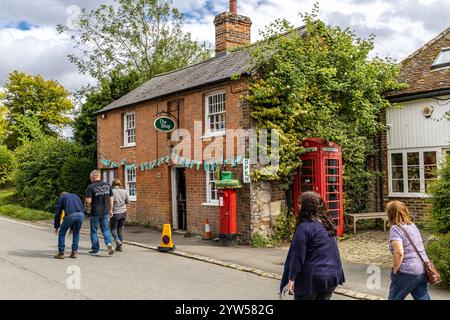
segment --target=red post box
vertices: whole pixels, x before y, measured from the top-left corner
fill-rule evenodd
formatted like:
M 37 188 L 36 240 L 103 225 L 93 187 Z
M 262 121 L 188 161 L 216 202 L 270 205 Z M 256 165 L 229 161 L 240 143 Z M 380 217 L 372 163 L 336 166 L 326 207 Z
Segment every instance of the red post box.
M 298 171 L 294 181 L 294 211 L 296 216 L 298 213 L 298 199 L 303 192 L 314 191 L 320 194 L 326 202 L 329 215 L 336 225 L 338 232 L 338 236 L 342 236 L 344 232 L 343 188 L 342 161 L 342 148 L 334 143 L 323 141 L 325 140 L 313 138 L 305 140 L 303 145 L 307 152 L 301 158 L 303 165 Z
M 237 200 L 237 196 L 236 189 L 226 188 L 224 189 L 219 189 L 218 194 L 220 209 L 220 226 L 219 243 L 224 246 L 233 246 L 236 244 L 237 236 L 237 212 L 236 208 Z

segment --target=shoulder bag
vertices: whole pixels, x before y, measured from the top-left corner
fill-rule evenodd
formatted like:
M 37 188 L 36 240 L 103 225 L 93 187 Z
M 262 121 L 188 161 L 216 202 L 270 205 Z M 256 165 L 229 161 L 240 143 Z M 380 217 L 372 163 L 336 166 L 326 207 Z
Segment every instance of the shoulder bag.
M 419 251 L 410 237 L 407 231 L 402 226 L 398 225 L 398 226 L 402 231 L 414 249 L 414 250 L 419 257 L 422 262 L 423 263 L 426 274 L 427 279 L 430 284 L 436 284 L 442 282 L 442 279 L 439 273 L 432 262 L 430 261 L 426 262 L 421 255 Z

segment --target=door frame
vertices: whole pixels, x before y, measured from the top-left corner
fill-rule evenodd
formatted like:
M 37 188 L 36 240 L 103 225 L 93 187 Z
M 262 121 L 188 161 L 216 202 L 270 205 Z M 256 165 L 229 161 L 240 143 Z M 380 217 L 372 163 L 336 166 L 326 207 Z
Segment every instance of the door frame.
M 178 225 L 179 221 L 178 220 L 178 205 L 177 201 L 178 189 L 176 176 L 177 174 L 177 169 L 184 168 L 186 167 L 179 165 L 175 165 L 171 167 L 171 192 L 172 214 L 172 224 L 173 222 L 172 228 L 175 230 L 179 230 Z

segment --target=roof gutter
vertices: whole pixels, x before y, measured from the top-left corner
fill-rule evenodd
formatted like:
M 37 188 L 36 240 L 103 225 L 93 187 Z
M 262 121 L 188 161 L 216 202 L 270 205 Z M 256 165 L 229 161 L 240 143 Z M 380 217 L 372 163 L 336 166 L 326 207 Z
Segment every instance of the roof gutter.
M 411 94 L 393 96 L 391 97 L 385 97 L 391 102 L 397 103 L 399 102 L 403 102 L 420 99 L 431 98 L 437 96 L 446 95 L 450 95 L 450 88 L 445 88 L 447 89 L 440 89 L 427 92 Z

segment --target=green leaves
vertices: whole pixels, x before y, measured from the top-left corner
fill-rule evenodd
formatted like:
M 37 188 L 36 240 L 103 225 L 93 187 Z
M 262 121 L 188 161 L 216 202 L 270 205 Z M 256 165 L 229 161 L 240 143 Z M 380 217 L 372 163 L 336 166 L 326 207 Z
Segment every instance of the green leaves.
M 306 35 L 283 20 L 274 21 L 262 34 L 265 40 L 252 48 L 253 66 L 257 66 L 258 76 L 251 81 L 247 100 L 253 110 L 252 115 L 260 128 L 278 129 L 280 133 L 280 169 L 276 177 L 271 176 L 269 179 L 279 178 L 283 181 L 286 188 L 291 184 L 294 172 L 301 164 L 300 157 L 304 151 L 301 147 L 303 139 L 317 137 L 340 144 L 343 148 L 346 179 L 347 203 L 352 203 L 351 199 L 361 198 L 365 201 L 368 197 L 365 193 L 372 176 L 365 168 L 366 157 L 373 152 L 373 139 L 383 127 L 379 120 L 382 111 L 390 105 L 383 95 L 386 91 L 394 90 L 404 87 L 395 80 L 400 69 L 388 59 L 369 58 L 369 54 L 373 48 L 373 37 L 366 39 L 359 39 L 349 30 L 343 30 L 337 27 L 328 26 L 317 18 L 318 9 L 316 6 L 312 14 L 301 14 L 302 19 L 305 25 Z M 359 201 L 353 201 L 354 206 L 351 210 L 363 207 Z M 265 177 L 255 172 L 255 176 L 265 180 Z
M 141 82 L 148 80 L 158 74 L 181 68 L 191 64 L 200 62 L 210 57 L 211 51 L 205 44 L 200 44 L 191 39 L 191 34 L 183 32 L 184 18 L 177 9 L 172 7 L 172 0 L 116 0 L 115 5 L 102 5 L 97 9 L 89 12 L 83 10 L 74 27 L 59 25 L 57 29 L 59 33 L 67 33 L 71 35 L 75 47 L 80 52 L 69 56 L 69 60 L 77 66 L 80 72 L 88 74 L 99 80 L 103 79 L 112 69 L 125 74 L 136 71 Z
M 71 120 L 69 116 L 74 107 L 69 98 L 69 92 L 57 82 L 52 80 L 46 80 L 40 76 L 33 76 L 17 71 L 10 73 L 8 80 L 4 83 L 4 91 L 0 99 L 1 102 L 6 111 L 6 131 L 4 139 L 5 144 L 11 149 L 15 148 L 25 141 L 43 135 L 57 136 L 65 125 L 71 124 Z
M 429 200 L 432 204 L 431 213 L 429 217 L 429 224 L 432 228 L 434 230 L 444 234 L 450 232 L 450 156 L 448 156 L 442 168 L 439 173 L 438 178 L 432 186 L 430 191 L 431 197 Z

